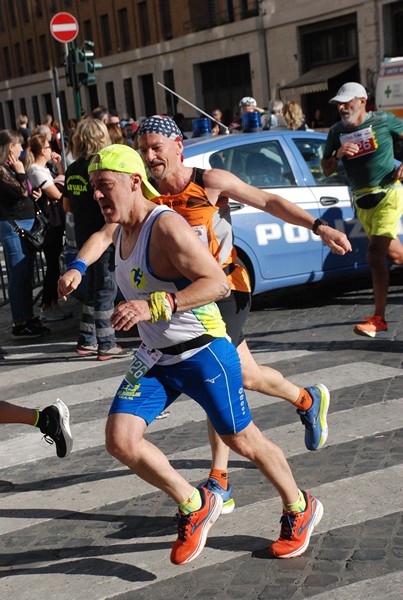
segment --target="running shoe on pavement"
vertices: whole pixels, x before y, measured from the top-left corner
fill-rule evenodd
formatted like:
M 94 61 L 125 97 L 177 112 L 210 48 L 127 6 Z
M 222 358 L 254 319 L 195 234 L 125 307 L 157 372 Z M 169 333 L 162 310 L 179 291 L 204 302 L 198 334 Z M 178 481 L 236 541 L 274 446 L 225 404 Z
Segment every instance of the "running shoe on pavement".
M 69 424 L 69 410 L 62 400 L 57 399 L 56 403 L 43 409 L 41 412 L 46 418 L 46 423 L 39 429 L 44 435 L 44 439 L 50 444 L 56 444 L 57 457 L 62 458 L 67 457 L 72 448 L 73 441 Z
M 323 514 L 323 507 L 320 501 L 307 492 L 302 491 L 306 501 L 306 509 L 302 512 L 293 512 L 283 510 L 283 514 L 280 521 L 281 525 L 280 538 L 270 546 L 270 553 L 277 558 L 290 558 L 300 556 L 307 549 L 314 527 L 319 524 Z
M 208 533 L 210 529 L 220 515 L 223 502 L 221 495 L 211 491 L 202 486 L 198 488 L 201 496 L 202 504 L 200 509 L 185 515 L 179 511 L 177 516 L 178 520 L 178 537 L 173 546 L 170 558 L 171 562 L 177 565 L 186 564 L 196 559 L 201 553 L 205 545 Z
M 96 344 L 93 345 L 90 344 L 86 345 L 78 345 L 75 351 L 78 355 L 83 356 L 92 356 L 90 355 L 97 356 L 98 354 L 98 345 Z
M 133 349 L 125 349 L 118 345 L 111 348 L 106 350 L 98 349 L 98 360 L 103 361 L 118 358 L 125 358 L 129 357 L 133 355 Z
M 369 317 L 364 317 L 365 322 L 362 324 L 355 325 L 354 330 L 356 334 L 368 337 L 375 338 L 383 338 L 387 337 L 388 326 L 386 322 L 382 317 L 374 315 Z
M 322 384 L 318 384 L 313 386 L 305 388 L 312 398 L 313 402 L 311 407 L 307 411 L 297 410 L 305 429 L 305 444 L 307 449 L 313 451 L 319 449 L 326 441 L 328 434 L 327 415 L 330 398 L 329 390 Z
M 56 304 L 45 309 L 41 308 L 40 311 L 40 317 L 39 317 L 41 321 L 49 322 L 60 321 L 65 320 L 73 316 L 73 312 L 65 312 Z
M 234 510 L 235 506 L 235 502 L 232 496 L 232 488 L 231 484 L 228 484 L 228 488 L 226 491 L 215 478 L 211 478 L 205 483 L 204 487 L 211 491 L 215 492 L 221 495 L 223 499 L 223 506 L 220 514 L 229 514 Z
M 13 323 L 12 332 L 12 337 L 15 339 L 26 339 L 40 337 L 50 332 L 49 328 L 41 324 L 38 318 L 32 318 L 22 323 L 17 325 Z

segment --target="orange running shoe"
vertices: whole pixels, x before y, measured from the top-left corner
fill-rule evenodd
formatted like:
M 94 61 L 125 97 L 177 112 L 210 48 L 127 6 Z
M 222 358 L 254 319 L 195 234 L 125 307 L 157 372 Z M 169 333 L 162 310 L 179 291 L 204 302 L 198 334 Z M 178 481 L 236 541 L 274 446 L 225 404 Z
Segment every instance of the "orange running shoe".
M 281 525 L 281 530 L 279 539 L 271 545 L 270 551 L 273 556 L 280 558 L 290 558 L 299 556 L 307 549 L 314 526 L 320 522 L 323 514 L 323 505 L 311 495 L 308 492 L 302 491 L 306 501 L 306 508 L 304 512 L 293 512 L 283 510 L 283 514 L 280 521 Z
M 179 565 L 188 563 L 194 560 L 201 554 L 206 542 L 208 532 L 221 513 L 223 502 L 221 495 L 211 491 L 204 487 L 198 487 L 201 497 L 202 505 L 199 510 L 186 515 L 180 512 L 177 514 L 178 522 L 178 537 L 172 548 L 170 559 L 172 563 Z
M 387 334 L 388 326 L 386 322 L 382 317 L 374 315 L 369 317 L 364 317 L 365 323 L 356 325 L 355 324 L 354 331 L 356 334 L 373 338 L 385 338 Z

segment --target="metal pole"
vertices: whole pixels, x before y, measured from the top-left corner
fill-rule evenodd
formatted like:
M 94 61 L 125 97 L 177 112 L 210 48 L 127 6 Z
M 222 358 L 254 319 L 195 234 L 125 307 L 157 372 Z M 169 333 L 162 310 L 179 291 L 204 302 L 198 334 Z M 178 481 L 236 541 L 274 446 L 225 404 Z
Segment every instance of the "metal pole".
M 66 171 L 67 166 L 65 153 L 64 140 L 64 136 L 62 119 L 60 103 L 60 92 L 58 72 L 54 66 L 53 70 L 53 80 L 56 99 L 56 105 L 59 124 L 60 130 L 60 143 L 62 162 L 64 171 Z
M 81 101 L 80 88 L 77 75 L 76 73 L 75 56 L 74 54 L 75 46 L 74 42 L 71 42 L 70 46 L 69 55 L 69 65 L 71 69 L 72 77 L 73 89 L 75 106 L 76 110 L 76 116 L 79 121 L 82 115 L 82 106 Z
M 200 112 L 200 113 L 204 115 L 224 129 L 224 134 L 229 134 L 229 129 L 222 123 L 218 121 L 211 116 L 207 113 L 184 98 L 160 82 L 157 82 L 157 84 L 176 96 L 180 99 L 185 102 L 193 108 Z

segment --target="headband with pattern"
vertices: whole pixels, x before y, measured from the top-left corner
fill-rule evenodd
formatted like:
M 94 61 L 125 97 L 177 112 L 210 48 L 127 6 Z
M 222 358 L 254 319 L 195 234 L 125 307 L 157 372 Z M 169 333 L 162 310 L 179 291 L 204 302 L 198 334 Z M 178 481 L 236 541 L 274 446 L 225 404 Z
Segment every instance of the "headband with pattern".
M 174 120 L 169 117 L 162 116 L 158 115 L 155 115 L 148 118 L 142 123 L 137 132 L 138 135 L 141 135 L 149 133 L 154 133 L 165 136 L 170 139 L 177 141 L 181 141 L 183 138 L 182 132 L 180 130 Z

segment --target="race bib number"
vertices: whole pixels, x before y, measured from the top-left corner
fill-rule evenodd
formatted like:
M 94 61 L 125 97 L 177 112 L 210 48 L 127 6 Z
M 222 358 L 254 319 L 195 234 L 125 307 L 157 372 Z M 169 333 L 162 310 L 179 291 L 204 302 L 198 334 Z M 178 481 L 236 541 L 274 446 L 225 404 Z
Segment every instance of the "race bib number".
M 133 386 L 137 383 L 139 379 L 145 375 L 157 362 L 162 355 L 161 351 L 154 349 L 149 349 L 143 342 L 137 351 L 131 364 L 125 376 L 126 381 Z
M 347 158 L 348 160 L 356 158 L 373 152 L 377 149 L 378 145 L 376 141 L 374 133 L 372 130 L 372 126 L 371 126 L 364 129 L 354 132 L 346 134 L 340 136 L 340 141 L 342 145 L 345 143 L 352 143 L 356 144 L 359 148 L 358 153 L 353 156 Z

